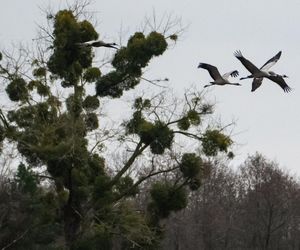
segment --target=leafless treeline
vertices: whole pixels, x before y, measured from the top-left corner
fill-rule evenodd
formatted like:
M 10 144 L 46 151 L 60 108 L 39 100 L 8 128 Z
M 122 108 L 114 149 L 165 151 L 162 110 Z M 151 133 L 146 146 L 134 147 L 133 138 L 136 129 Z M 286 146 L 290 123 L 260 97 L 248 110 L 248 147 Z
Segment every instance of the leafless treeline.
M 212 166 L 210 173 L 202 184 L 200 189 L 191 193 L 188 207 L 180 212 L 171 215 L 167 220 L 161 222 L 165 227 L 164 239 L 162 245 L 162 250 L 242 250 L 246 249 L 253 250 L 292 250 L 300 249 L 300 189 L 299 180 L 284 171 L 275 163 L 269 161 L 258 154 L 248 158 L 242 166 L 235 171 L 222 164 Z M 2 180 L 0 184 L 0 197 L 2 202 L 0 208 L 0 228 L 5 228 L 5 224 L 9 223 L 17 232 L 11 236 L 11 242 L 18 240 L 28 232 L 28 227 L 34 220 L 25 208 L 20 210 L 20 206 L 27 204 L 28 197 L 15 192 L 13 196 L 7 196 L 10 191 L 5 188 L 6 183 Z M 145 197 L 148 192 L 140 192 L 138 203 L 140 207 L 146 209 Z M 5 230 L 0 231 L 0 242 L 7 235 Z M 119 249 L 115 243 L 115 249 Z
M 280 169 L 276 163 L 268 161 L 258 154 L 248 158 L 245 162 L 237 171 L 233 171 L 224 166 L 213 167 L 210 175 L 198 191 L 191 194 L 189 205 L 185 210 L 173 215 L 165 222 L 166 226 L 165 239 L 163 243 L 163 249 L 182 250 L 188 250 L 203 249 L 207 250 L 224 249 L 273 249 L 300 249 L 300 194 L 299 181 Z

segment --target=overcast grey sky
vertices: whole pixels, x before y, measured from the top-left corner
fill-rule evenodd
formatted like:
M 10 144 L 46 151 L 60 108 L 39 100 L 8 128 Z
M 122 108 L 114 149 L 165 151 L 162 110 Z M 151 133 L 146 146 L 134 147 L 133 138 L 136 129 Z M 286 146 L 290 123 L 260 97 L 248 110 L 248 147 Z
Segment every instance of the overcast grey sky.
M 98 21 L 98 31 L 101 36 L 117 42 L 121 25 L 126 30 L 134 31 L 146 15 L 150 15 L 154 8 L 157 15 L 161 16 L 165 13 L 171 13 L 182 18 L 182 22 L 189 25 L 183 37 L 174 48 L 170 50 L 162 57 L 152 63 L 147 73 L 154 77 L 170 77 L 170 85 L 179 93 L 193 85 L 200 89 L 211 80 L 206 71 L 197 69 L 198 62 L 206 62 L 217 66 L 223 73 L 237 68 L 242 76 L 249 74 L 232 53 L 239 48 L 245 56 L 258 66 L 263 64 L 282 49 L 282 57 L 272 69 L 277 72 L 288 75 L 287 82 L 293 90 L 289 95 L 285 93 L 276 84 L 265 79 L 263 85 L 255 92 L 251 94 L 251 80 L 242 80 L 243 87 L 212 87 L 208 94 L 212 99 L 217 101 L 216 111 L 224 123 L 236 120 L 234 141 L 240 145 L 236 150 L 237 155 L 235 162 L 242 162 L 248 155 L 257 151 L 274 160 L 294 172 L 300 173 L 300 120 L 299 111 L 300 103 L 298 81 L 297 76 L 300 64 L 300 32 L 299 28 L 300 20 L 300 0 L 263 0 L 242 1 L 238 0 L 212 0 L 208 1 L 176 0 L 131 0 L 123 1 L 112 0 L 108 1 L 94 1 L 90 9 L 95 10 Z M 57 1 L 33 0 L 27 1 L 12 0 L 2 1 L 0 11 L 0 49 L 6 48 L 13 42 L 29 42 L 35 37 L 38 23 L 44 23 L 45 19 L 38 6 L 44 8 L 50 5 L 56 9 L 60 6 L 64 6 L 65 1 Z

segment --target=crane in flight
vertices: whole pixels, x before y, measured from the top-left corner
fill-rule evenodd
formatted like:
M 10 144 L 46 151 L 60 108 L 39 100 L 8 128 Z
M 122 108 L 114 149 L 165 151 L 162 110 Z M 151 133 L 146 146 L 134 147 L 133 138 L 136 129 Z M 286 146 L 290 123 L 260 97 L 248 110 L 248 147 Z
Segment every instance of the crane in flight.
M 240 61 L 251 74 L 245 77 L 240 78 L 240 80 L 248 79 L 249 78 L 253 78 L 252 87 L 251 91 L 253 92 L 254 91 L 261 86 L 263 79 L 263 78 L 267 78 L 276 83 L 285 91 L 283 92 L 289 92 L 292 90 L 291 89 L 283 79 L 289 77 L 285 75 L 280 75 L 274 72 L 269 70 L 280 58 L 282 52 L 280 51 L 274 56 L 270 59 L 260 68 L 257 67 L 251 62 L 242 55 L 241 51 L 235 51 L 234 54 L 236 58 Z
M 209 64 L 203 63 L 199 63 L 198 68 L 202 68 L 207 70 L 214 81 L 210 82 L 210 84 L 204 86 L 204 88 L 207 87 L 215 85 L 234 85 L 238 86 L 242 85 L 238 83 L 233 83 L 229 82 L 228 78 L 231 76 L 232 77 L 237 77 L 239 74 L 240 73 L 236 70 L 234 70 L 224 74 L 225 75 L 221 75 L 218 69 L 214 66 Z
M 116 43 L 107 43 L 100 40 L 91 40 L 93 41 L 89 41 L 81 43 L 77 43 L 77 45 L 84 47 L 104 47 L 118 49 L 118 48 L 114 46 L 118 46 L 117 45 Z

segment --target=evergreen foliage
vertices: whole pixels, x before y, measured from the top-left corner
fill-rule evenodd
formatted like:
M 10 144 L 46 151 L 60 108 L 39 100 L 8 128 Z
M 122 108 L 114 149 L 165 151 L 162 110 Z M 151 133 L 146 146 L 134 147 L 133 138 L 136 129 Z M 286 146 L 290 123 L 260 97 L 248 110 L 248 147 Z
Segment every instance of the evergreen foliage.
M 52 73 L 57 75 L 65 81 L 61 82 L 63 87 L 71 87 L 79 80 L 79 76 L 83 71 L 85 69 L 91 66 L 93 57 L 91 48 L 83 48 L 77 45 L 79 43 L 91 40 L 97 39 L 98 35 L 91 23 L 86 20 L 82 21 L 78 21 L 76 15 L 75 17 L 71 10 L 62 10 L 57 13 L 54 19 L 54 27 L 53 34 L 54 38 L 53 45 L 53 52 L 47 64 L 51 72 Z
M 18 78 L 14 79 L 7 85 L 6 90 L 7 93 L 10 100 L 17 102 L 18 101 L 25 101 L 28 96 L 28 92 L 26 87 L 27 83 L 26 82 L 23 78 L 17 77 Z
M 230 138 L 219 131 L 217 130 L 207 130 L 204 135 L 202 140 L 203 152 L 208 156 L 216 156 L 219 151 L 222 151 L 227 152 L 228 147 L 232 144 L 232 140 Z
M 152 186 L 151 192 L 150 190 L 152 201 L 149 205 L 149 209 L 153 214 L 154 218 L 157 218 L 158 221 L 161 218 L 165 218 L 169 216 L 170 212 L 175 211 L 177 211 L 184 208 L 187 204 L 187 195 L 184 189 L 179 189 L 175 186 L 171 185 L 168 183 L 157 183 Z
M 192 178 L 198 175 L 200 172 L 203 166 L 203 163 L 201 158 L 194 153 L 187 153 L 182 156 L 182 157 L 180 165 L 180 169 L 184 176 L 187 177 Z
M 45 57 L 32 59 L 29 64 L 32 74 L 28 77 L 18 72 L 12 75 L 13 70 L 7 69 L 1 64 L 4 59 L 0 53 L 0 76 L 6 86 L 6 92 L 11 102 L 18 102 L 18 106 L 7 111 L 0 109 L 0 142 L 16 145 L 21 160 L 14 178 L 15 189 L 8 195 L 16 195 L 12 202 L 18 202 L 15 210 L 8 210 L 7 218 L 9 225 L 0 236 L 6 246 L 24 232 L 24 236 L 13 245 L 19 249 L 100 249 L 111 249 L 117 241 L 123 249 L 157 249 L 162 232 L 159 222 L 173 212 L 184 208 L 187 204 L 187 187 L 193 190 L 198 189 L 204 176 L 204 158 L 193 152 L 183 154 L 179 163 L 174 156 L 171 163 L 165 163 L 158 169 L 150 159 L 164 159 L 173 154 L 178 134 L 201 143 L 205 156 L 214 156 L 221 152 L 225 152 L 232 143 L 230 138 L 216 130 L 209 130 L 201 134 L 191 130 L 191 126 L 201 126 L 201 121 L 212 112 L 211 106 L 204 103 L 200 97 L 195 94 L 185 98 L 189 109 L 176 117 L 169 104 L 155 103 L 155 99 L 137 97 L 133 103 L 133 112 L 120 128 L 122 132 L 112 136 L 111 131 L 105 132 L 101 126 L 103 117 L 97 111 L 103 97 L 120 98 L 125 91 L 135 88 L 143 80 L 143 71 L 153 58 L 163 55 L 168 47 L 165 34 L 153 30 L 149 33 L 137 32 L 130 36 L 126 45 L 115 52 L 111 61 L 112 71 L 103 72 L 93 64 L 94 58 L 93 48 L 81 46 L 78 44 L 100 37 L 89 20 L 82 20 L 80 15 L 74 10 L 66 9 L 49 18 L 53 25 L 50 35 L 53 40 L 51 46 L 46 48 Z M 170 172 L 170 176 L 176 172 L 177 179 L 155 183 L 151 189 L 148 210 L 143 212 L 137 212 L 134 200 L 144 182 L 154 176 Z M 130 148 L 124 161 L 119 163 L 116 169 L 112 167 L 112 159 L 106 159 L 103 152 L 97 146 L 111 146 L 100 141 L 108 134 L 116 141 L 123 142 Z M 95 94 L 87 94 L 87 83 L 95 85 Z M 15 212 L 22 225 L 17 231 L 17 221 L 11 221 Z M 57 89 L 63 89 L 67 95 L 63 97 L 57 93 Z M 178 40 L 175 33 L 171 39 Z M 142 165 L 138 159 L 143 159 Z
M 88 110 L 89 111 L 91 110 L 92 111 L 97 109 L 100 105 L 100 103 L 97 97 L 95 96 L 93 96 L 87 95 L 82 104 L 84 109 Z
M 128 42 L 126 47 L 122 47 L 116 54 L 112 62 L 112 66 L 116 69 L 98 79 L 96 86 L 96 90 L 97 94 L 101 97 L 106 96 L 110 96 L 116 98 L 122 95 L 124 90 L 128 90 L 134 88 L 140 82 L 142 74 L 142 69 L 146 67 L 152 58 L 156 56 L 162 55 L 167 48 L 167 43 L 163 35 L 157 32 L 152 32 L 146 36 L 142 32 L 137 32 L 129 38 Z

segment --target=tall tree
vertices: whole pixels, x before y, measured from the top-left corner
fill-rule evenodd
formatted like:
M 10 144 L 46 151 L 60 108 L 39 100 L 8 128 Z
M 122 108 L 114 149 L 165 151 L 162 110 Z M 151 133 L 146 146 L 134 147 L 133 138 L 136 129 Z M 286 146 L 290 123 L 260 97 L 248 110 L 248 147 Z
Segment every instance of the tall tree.
M 49 43 L 45 49 L 39 46 L 36 53 L 29 52 L 17 59 L 6 53 L 1 54 L 0 71 L 6 93 L 11 103 L 11 109 L 0 109 L 0 138 L 5 144 L 16 144 L 21 158 L 15 181 L 19 190 L 28 196 L 37 203 L 34 221 L 23 236 L 16 241 L 7 242 L 5 246 L 12 244 L 19 249 L 28 249 L 28 245 L 21 245 L 24 240 L 31 238 L 31 247 L 44 246 L 51 248 L 87 249 L 112 249 L 112 239 L 118 237 L 121 241 L 120 246 L 124 248 L 155 248 L 161 234 L 160 220 L 169 216 L 171 212 L 184 208 L 187 204 L 187 188 L 194 190 L 200 187 L 205 169 L 205 156 L 215 156 L 220 152 L 226 153 L 232 142 L 229 136 L 224 134 L 222 128 L 205 127 L 205 118 L 212 114 L 212 106 L 205 102 L 201 94 L 195 93 L 186 93 L 183 103 L 170 102 L 162 95 L 152 98 L 138 97 L 133 102 L 133 111 L 129 118 L 120 125 L 121 131 L 115 138 L 127 153 L 123 162 L 119 164 L 117 170 L 112 167 L 112 159 L 106 158 L 99 146 L 107 136 L 113 136 L 110 130 L 104 130 L 98 123 L 105 119 L 99 111 L 100 102 L 104 98 L 121 98 L 124 92 L 134 88 L 144 80 L 143 71 L 154 57 L 160 56 L 167 50 L 170 39 L 177 39 L 177 34 L 167 34 L 154 29 L 149 33 L 137 31 L 129 37 L 127 44 L 114 51 L 110 62 L 111 70 L 105 73 L 93 63 L 95 58 L 94 47 L 81 45 L 88 41 L 98 39 L 99 35 L 89 21 L 82 18 L 81 10 L 77 8 L 60 10 L 56 14 L 47 16 L 52 28 L 47 31 L 45 41 Z M 150 198 L 146 215 L 137 212 L 132 198 L 139 192 L 139 186 L 146 180 L 160 174 L 171 174 L 176 172 L 176 178 L 170 178 L 166 181 L 154 183 L 150 190 Z M 182 136 L 188 140 L 195 140 L 201 148 L 201 154 L 185 150 L 174 153 L 177 144 Z M 38 237 L 44 229 L 51 230 L 51 225 L 56 227 L 48 235 L 46 239 Z M 94 85 L 95 93 L 90 93 L 90 85 Z M 157 159 L 166 163 L 158 166 Z M 45 212 L 49 218 L 43 221 Z M 103 143 L 107 148 L 111 145 Z M 134 177 L 139 172 L 139 177 Z
M 268 249 L 293 249 L 299 242 L 293 231 L 295 230 L 294 223 L 299 223 L 298 212 L 299 204 L 299 185 L 294 178 L 283 172 L 276 163 L 266 160 L 263 156 L 256 154 L 247 160 L 241 170 L 241 176 L 243 180 L 244 197 L 242 197 L 243 201 L 241 205 L 241 223 L 240 227 L 245 233 L 241 241 L 245 243 L 247 247 L 251 248 Z M 289 242 L 293 242 L 292 246 Z M 295 236 L 291 237 L 292 233 Z

